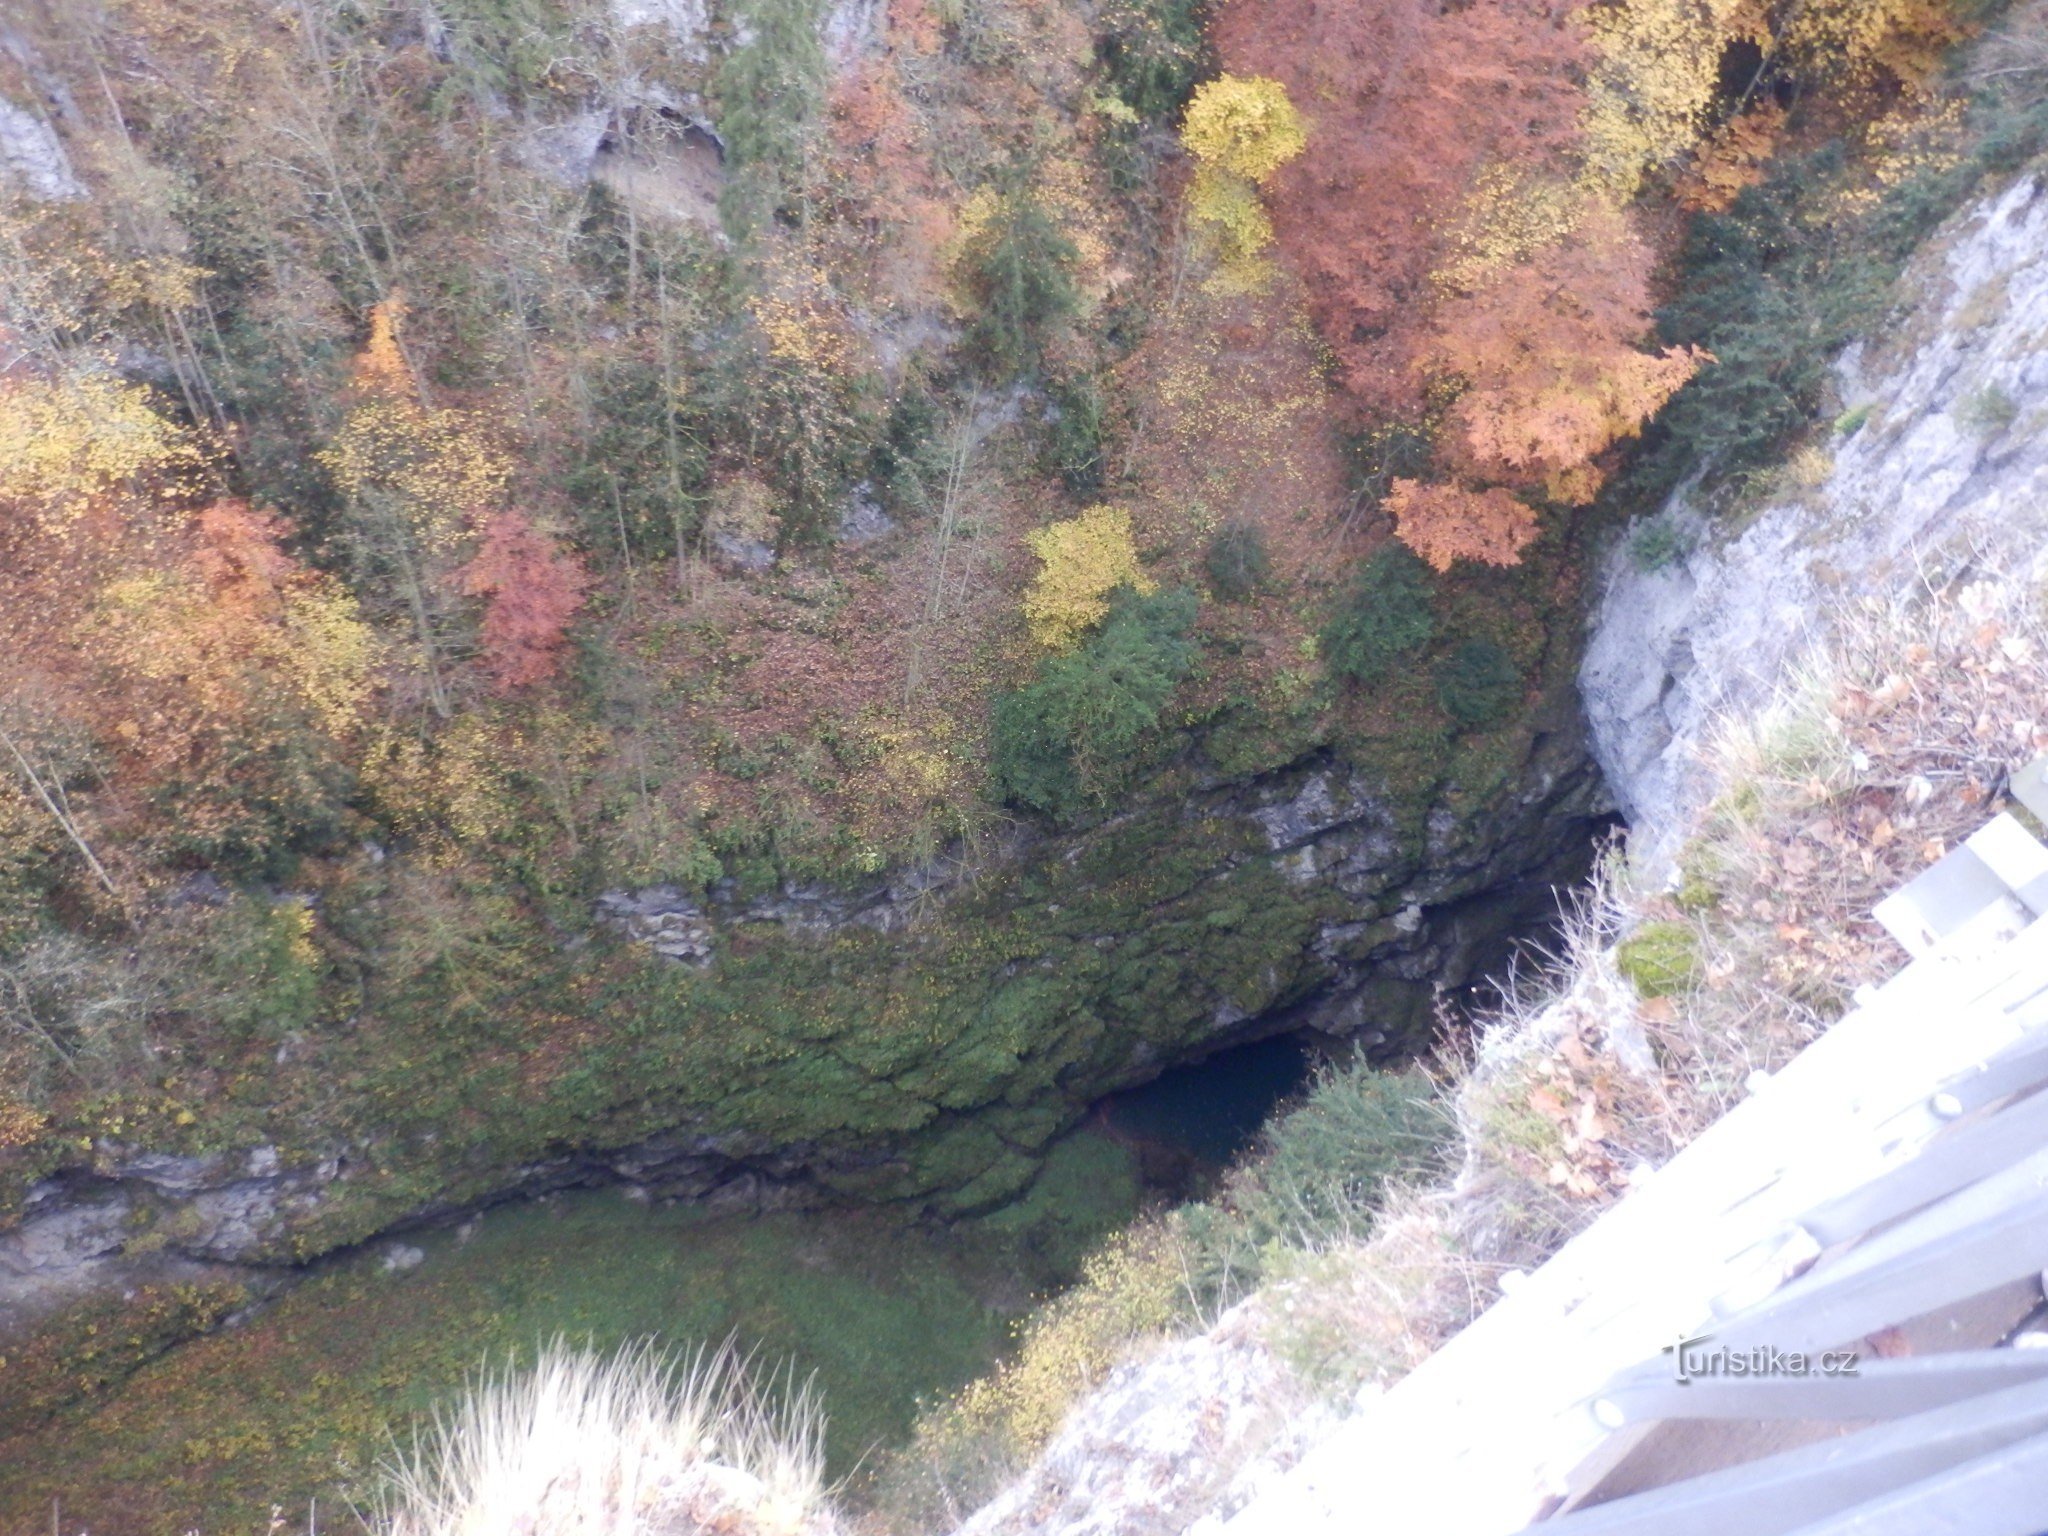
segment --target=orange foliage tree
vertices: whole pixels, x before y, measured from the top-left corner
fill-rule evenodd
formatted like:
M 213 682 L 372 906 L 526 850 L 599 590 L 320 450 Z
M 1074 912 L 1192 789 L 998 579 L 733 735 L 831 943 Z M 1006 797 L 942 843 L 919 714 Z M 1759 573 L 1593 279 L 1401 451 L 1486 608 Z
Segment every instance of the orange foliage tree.
M 178 851 L 259 868 L 293 842 L 330 837 L 339 824 L 352 743 L 372 686 L 375 642 L 340 585 L 299 565 L 281 546 L 287 526 L 242 502 L 222 500 L 197 511 L 180 531 L 181 551 L 158 550 L 149 567 L 105 584 L 76 630 L 92 669 L 91 694 L 108 716 L 107 739 L 127 781 L 176 806 L 163 831 Z
M 1536 512 L 1524 501 L 1502 487 L 1473 488 L 1462 484 L 1395 478 L 1385 502 L 1396 519 L 1397 536 L 1439 572 L 1461 559 L 1499 565 L 1514 563 L 1537 532 Z
M 1226 65 L 1276 76 L 1312 111 L 1310 152 L 1271 179 L 1273 225 L 1362 419 L 1421 427 L 1434 441 L 1435 472 L 1394 482 L 1388 501 L 1400 537 L 1441 570 L 1457 559 L 1513 564 L 1537 529 L 1528 498 L 1584 503 L 1602 481 L 1601 455 L 1638 429 L 1699 365 L 1693 353 L 1643 351 L 1650 328 L 1650 249 L 1584 174 L 1583 145 L 1590 43 L 1577 0 L 1482 0 L 1450 10 L 1422 0 L 1373 0 L 1346 6 L 1276 0 L 1229 7 L 1217 27 Z
M 1651 329 L 1649 282 L 1653 254 L 1618 214 L 1596 203 L 1578 217 L 1574 231 L 1472 289 L 1451 292 L 1438 306 L 1421 365 L 1456 383 L 1459 393 L 1449 411 L 1443 456 L 1463 476 L 1537 487 L 1551 500 L 1572 504 L 1588 502 L 1600 483 L 1599 456 L 1618 440 L 1632 435 L 1697 369 L 1703 356 L 1692 349 L 1641 350 L 1637 344 Z
M 1426 353 L 1437 292 L 1431 279 L 1453 252 L 1462 201 L 1491 163 L 1567 174 L 1582 101 L 1571 74 L 1583 61 L 1583 38 L 1559 0 L 1483 0 L 1452 10 L 1430 0 L 1359 0 L 1341 5 L 1312 0 L 1239 0 L 1220 11 L 1214 30 L 1216 47 L 1228 71 L 1280 80 L 1308 119 L 1309 152 L 1277 168 L 1265 186 L 1278 244 L 1305 286 L 1312 313 L 1352 395 L 1374 416 L 1406 418 L 1417 409 L 1417 367 Z
M 480 636 L 484 666 L 498 691 L 508 693 L 552 677 L 558 665 L 568 626 L 583 601 L 591 580 L 581 563 L 517 512 L 494 513 L 484 524 L 476 556 L 457 572 L 457 580 L 465 591 L 486 601 Z
M 9 744 L 5 766 L 78 851 L 96 882 L 111 892 L 138 855 L 165 853 L 247 868 L 264 867 L 287 846 L 332 835 L 342 816 L 353 744 L 373 682 L 376 645 L 339 583 L 304 568 L 284 548 L 285 524 L 239 501 L 217 500 L 195 509 L 181 496 L 183 460 L 174 454 L 136 465 L 117 487 L 86 477 L 37 487 L 40 516 L 24 516 L 19 481 L 0 484 L 0 596 L 8 646 L 0 661 L 0 724 Z

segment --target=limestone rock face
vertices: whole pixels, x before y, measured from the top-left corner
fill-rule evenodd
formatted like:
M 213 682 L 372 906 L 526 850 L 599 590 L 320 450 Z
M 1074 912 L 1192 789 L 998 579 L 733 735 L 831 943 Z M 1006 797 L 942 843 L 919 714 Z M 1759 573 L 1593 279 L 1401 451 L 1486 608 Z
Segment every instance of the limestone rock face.
M 709 57 L 709 34 L 713 17 L 712 0 L 612 0 L 610 8 L 614 23 L 623 30 L 639 27 L 656 27 L 666 33 L 672 45 L 685 57 L 701 60 Z
M 823 33 L 828 55 L 837 66 L 843 67 L 881 47 L 886 23 L 886 6 L 883 0 L 835 0 L 826 13 L 823 25 Z
M 56 1210 L 45 1216 L 32 1218 L 0 1238 L 0 1303 L 28 1293 L 36 1282 L 65 1273 L 120 1249 L 125 1240 L 125 1224 L 130 1208 L 126 1201 L 118 1198 Z
M 53 128 L 41 115 L 0 98 L 0 189 L 15 188 L 38 200 L 58 201 L 82 198 L 86 195 Z
M 1683 491 L 1652 516 L 1656 546 L 1681 552 L 1655 569 L 1644 569 L 1640 529 L 1610 554 L 1595 605 L 1580 679 L 1595 752 L 1643 857 L 1667 866 L 1709 793 L 1699 754 L 1717 718 L 1751 709 L 1844 600 L 1911 589 L 1936 562 L 1946 570 L 1974 554 L 2030 558 L 2048 530 L 2048 357 L 2038 346 L 2048 313 L 2048 195 L 2031 175 L 1963 216 L 1917 260 L 1906 280 L 1920 295 L 1909 321 L 1880 344 L 1853 347 L 1838 363 L 1839 395 L 1855 429 L 1836 438 L 1828 477 L 1806 495 L 1769 505 L 1732 535 L 1719 533 Z
M 1248 1302 L 1225 1316 L 1210 1333 L 1162 1348 L 1150 1357 L 1119 1369 L 1071 1415 L 1061 1431 L 1027 1473 L 961 1527 L 957 1536 L 1177 1536 L 1206 1517 L 1240 1503 L 1255 1476 L 1283 1464 L 1338 1417 L 1331 1409 L 1308 1406 L 1290 1384 L 1285 1369 L 1260 1342 Z

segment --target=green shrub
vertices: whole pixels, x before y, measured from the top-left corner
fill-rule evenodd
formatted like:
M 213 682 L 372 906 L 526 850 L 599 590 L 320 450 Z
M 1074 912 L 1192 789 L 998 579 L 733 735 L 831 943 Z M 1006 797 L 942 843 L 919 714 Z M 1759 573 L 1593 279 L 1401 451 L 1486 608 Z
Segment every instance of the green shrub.
M 1229 1202 L 1247 1227 L 1254 1248 L 1276 1240 L 1308 1247 L 1323 1239 L 1356 1234 L 1377 1208 L 1387 1183 L 1419 1175 L 1438 1158 L 1452 1128 L 1428 1078 L 1418 1071 L 1395 1073 L 1377 1070 L 1362 1060 L 1321 1072 L 1301 1105 L 1277 1119 L 1266 1131 L 1260 1152 L 1232 1187 Z
M 772 485 L 781 543 L 784 547 L 821 544 L 835 527 L 847 487 L 868 471 L 885 426 L 875 375 L 846 366 L 822 366 L 779 352 L 757 320 L 734 329 L 730 336 L 705 349 L 690 384 L 704 440 L 743 453 Z
M 1197 609 L 1194 595 L 1179 589 L 1142 597 L 1126 588 L 1115 597 L 1109 619 L 1078 650 L 1046 659 L 1035 682 L 997 698 L 992 721 L 992 767 L 998 794 L 1005 802 L 1057 816 L 1073 814 L 1088 803 L 1106 803 L 1122 785 L 1175 688 L 1192 666 L 1195 647 L 1187 637 Z
M 1429 589 L 1422 562 L 1404 546 L 1390 543 L 1364 561 L 1321 633 L 1321 648 L 1331 674 L 1367 685 L 1381 679 L 1404 656 L 1425 646 L 1434 632 L 1434 619 L 1429 603 Z
M 1696 217 L 1676 263 L 1672 302 L 1659 313 L 1659 338 L 1666 344 L 1700 346 L 1714 358 L 1667 404 L 1647 437 L 1649 446 L 1616 490 L 1634 502 L 1657 497 L 1697 469 L 1725 478 L 1772 463 L 1819 409 L 1831 379 L 1830 359 L 1851 339 L 1870 330 L 1892 307 L 1892 283 L 1927 233 L 1973 194 L 1985 175 L 2015 172 L 2048 146 L 2048 100 L 2030 99 L 2031 85 L 2016 76 L 1970 99 L 1967 119 L 1973 142 L 1960 157 L 1929 156 L 1926 169 L 1892 186 L 1862 213 L 1845 214 L 1839 191 L 1867 183 L 1868 169 L 1850 158 L 1839 143 L 1777 160 L 1762 183 L 1744 190 L 1727 212 Z
M 581 516 L 580 542 L 588 549 L 641 560 L 673 555 L 692 540 L 700 523 L 707 486 L 706 428 L 674 396 L 659 365 L 632 358 L 601 362 L 591 378 L 590 431 L 575 435 L 575 458 L 564 475 L 564 489 Z
M 1234 520 L 1223 525 L 1210 540 L 1205 555 L 1205 567 L 1212 592 L 1222 601 L 1237 602 L 1250 597 L 1266 579 L 1270 563 L 1263 530 L 1254 523 Z
M 975 314 L 968 328 L 968 343 L 986 374 L 1001 381 L 1034 371 L 1043 353 L 1046 331 L 1073 314 L 1079 301 L 1072 274 L 1079 253 L 1050 211 L 1018 175 L 1015 184 L 1002 194 L 987 229 L 963 250 L 959 277 L 974 301 Z
M 721 61 L 711 86 L 725 148 L 728 180 L 720 198 L 720 211 L 729 233 L 743 242 L 789 206 L 822 115 L 823 96 L 829 73 L 821 33 L 823 0 L 741 0 L 735 20 L 745 24 L 748 39 Z
M 1973 391 L 1960 402 L 1955 415 L 1961 424 L 1980 437 L 1994 436 L 2010 427 L 2019 416 L 2018 402 L 2003 386 L 1995 382 L 1989 382 Z
M 1487 640 L 1470 640 L 1460 645 L 1437 669 L 1437 692 L 1444 709 L 1463 727 L 1489 724 L 1505 715 L 1522 693 L 1522 677 L 1510 657 L 1498 646 Z
M 24 946 L 40 924 L 45 905 L 56 884 L 57 861 L 65 855 L 54 836 L 55 825 L 13 784 L 0 778 L 0 958 Z
M 190 956 L 180 979 L 179 1004 L 239 1038 L 279 1038 L 309 1028 L 318 1009 L 322 961 L 311 940 L 312 910 L 298 901 L 274 902 L 245 894 L 220 909 L 198 915 L 184 937 Z
M 1183 1261 L 1192 1298 L 1205 1310 L 1225 1308 L 1261 1282 L 1286 1273 L 1303 1255 L 1365 1237 L 1390 1185 L 1421 1177 L 1436 1169 L 1453 1137 L 1453 1124 L 1428 1077 L 1419 1071 L 1389 1072 L 1375 1068 L 1362 1055 L 1320 1071 L 1302 1102 L 1271 1120 L 1254 1152 L 1230 1173 L 1216 1197 L 1179 1208 L 1174 1218 L 1185 1247 Z
M 1837 436 L 1846 438 L 1854 435 L 1866 425 L 1874 411 L 1874 403 L 1866 402 L 1843 412 L 1834 422 L 1834 431 Z
M 280 878 L 290 871 L 301 855 L 336 847 L 349 821 L 348 800 L 356 785 L 352 771 L 307 721 L 288 717 L 219 738 L 205 771 L 172 779 L 154 795 L 163 852 L 178 860 L 197 862 L 238 877 Z
M 459 70 L 454 82 L 479 88 L 485 93 L 517 102 L 545 87 L 551 71 L 571 46 L 574 28 L 565 8 L 554 0 L 443 0 L 436 10 L 446 29 L 446 44 Z M 444 99 L 443 106 L 457 106 L 453 99 Z
M 1111 1238 L 1088 1259 L 1076 1284 L 1032 1312 L 1018 1331 L 1016 1348 L 992 1370 L 943 1402 L 926 1409 L 912 1445 L 883 1459 L 875 1503 L 885 1515 L 884 1528 L 906 1530 L 952 1529 L 962 1507 L 973 1508 L 995 1496 L 1057 1431 L 1073 1405 L 1145 1340 L 1181 1324 L 1185 1297 L 1179 1249 L 1170 1222 L 1147 1220 Z
M 1097 9 L 1097 55 L 1109 90 L 1140 122 L 1163 122 L 1178 115 L 1199 80 L 1210 72 L 1211 58 L 1205 32 L 1208 10 L 1207 0 L 1107 0 Z
M 1647 520 L 1636 532 L 1630 542 L 1630 554 L 1638 569 L 1647 572 L 1660 570 L 1683 558 L 1689 551 L 1689 542 L 1675 522 L 1667 517 Z
M 889 405 L 867 474 L 892 506 L 919 512 L 933 511 L 936 488 L 944 484 L 950 464 L 949 445 L 943 432 L 944 416 L 938 398 L 923 379 L 912 379 L 899 389 Z
M 1107 403 L 1099 383 L 1092 375 L 1084 374 L 1051 382 L 1047 391 L 1050 402 L 1044 452 L 1048 466 L 1059 475 L 1067 490 L 1078 498 L 1092 498 L 1102 487 L 1109 420 Z
M 1659 998 L 1686 993 L 1696 984 L 1702 969 L 1697 939 L 1691 927 L 1675 921 L 1655 921 L 1640 925 L 1615 948 L 1615 963 L 1620 972 L 1645 998 Z
M 992 714 L 991 765 L 999 799 L 1011 804 L 1056 815 L 1067 814 L 1079 807 L 1083 799 L 1078 771 L 1074 763 L 1062 698 L 1042 680 L 996 698 Z

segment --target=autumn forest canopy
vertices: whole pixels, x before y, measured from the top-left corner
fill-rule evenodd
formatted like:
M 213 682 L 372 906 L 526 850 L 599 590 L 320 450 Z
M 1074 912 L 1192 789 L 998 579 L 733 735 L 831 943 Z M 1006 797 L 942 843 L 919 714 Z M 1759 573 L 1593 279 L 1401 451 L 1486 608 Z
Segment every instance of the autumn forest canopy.
M 1422 635 L 1427 583 L 1386 581 L 1385 528 L 1452 587 L 1585 515 L 1663 407 L 1726 367 L 1706 335 L 1659 331 L 1685 240 L 1793 157 L 1846 149 L 1841 210 L 1962 153 L 1944 57 L 1980 19 L 1943 0 L 1371 0 L 1104 0 L 1094 7 L 895 0 L 882 16 L 808 0 L 748 0 L 693 31 L 657 8 L 478 0 L 435 6 L 115 3 L 20 12 L 2 80 L 58 154 L 55 183 L 16 178 L 5 209 L 0 496 L 5 496 L 4 929 L 20 945 L 53 909 L 71 929 L 121 923 L 191 870 L 271 878 L 372 835 L 439 847 L 417 878 L 462 884 L 488 865 L 548 899 L 606 878 L 706 881 L 759 861 L 851 871 L 921 855 L 1011 809 L 1064 815 L 1115 802 L 1173 727 L 1229 712 L 1252 760 L 1366 686 L 1358 634 Z
M 916 1058 L 936 1041 L 992 1081 L 1032 1057 L 1045 1023 L 1114 1011 L 1005 990 L 1039 941 L 936 937 L 915 981 L 851 981 L 851 950 L 783 952 L 741 930 L 703 970 L 652 969 L 592 915 L 602 893 L 653 888 L 735 911 L 790 891 L 868 889 L 894 872 L 983 871 L 1018 850 L 1313 760 L 1358 764 L 1415 848 L 1510 784 L 1568 676 L 1595 542 L 1679 484 L 1730 515 L 1772 487 L 1772 465 L 1831 430 L 1830 355 L 1884 313 L 1897 263 L 1970 190 L 2042 147 L 2037 8 L 1952 0 L 329 0 L 22 0 L 0 12 L 0 1226 L 32 1182 L 132 1146 L 351 1145 L 385 1203 L 321 1217 L 303 1252 L 354 1238 L 440 1194 L 441 1171 L 657 1128 L 689 1092 L 769 1138 L 904 1135 L 983 1102 Z M 818 1058 L 809 1110 L 714 1083 Z M 1134 962 L 1101 985 L 1150 998 L 1171 988 Z M 1138 847 L 1112 873 L 1167 880 L 1173 862 Z

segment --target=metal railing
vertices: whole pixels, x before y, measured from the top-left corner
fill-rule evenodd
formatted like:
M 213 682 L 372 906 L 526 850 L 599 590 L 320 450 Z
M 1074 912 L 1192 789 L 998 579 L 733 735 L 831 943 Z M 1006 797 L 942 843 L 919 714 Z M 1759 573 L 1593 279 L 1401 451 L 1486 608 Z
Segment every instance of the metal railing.
M 1226 1536 L 1306 1536 L 1316 1530 L 1548 1536 L 1924 1536 L 2031 1536 L 2048 1531 L 2048 1349 L 2004 1347 L 2017 1317 L 2039 1305 L 2048 1249 L 2048 847 L 2005 813 L 1875 909 L 1913 961 L 1697 1139 L 1222 1528 Z M 2048 773 L 2037 763 L 2012 779 L 2014 799 L 2048 825 Z M 1734 1428 L 1722 1466 L 1701 1450 Z M 1685 1342 L 1707 1374 L 1686 1373 Z

